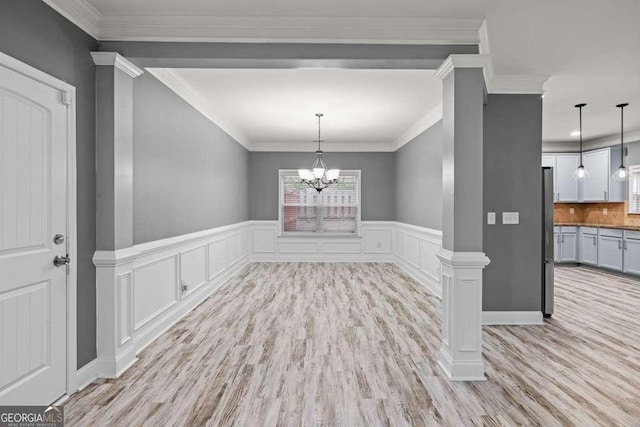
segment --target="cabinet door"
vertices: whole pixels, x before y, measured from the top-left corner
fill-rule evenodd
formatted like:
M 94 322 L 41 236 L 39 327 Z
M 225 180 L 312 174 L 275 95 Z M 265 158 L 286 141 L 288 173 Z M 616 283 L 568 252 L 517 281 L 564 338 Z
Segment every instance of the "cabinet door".
M 561 248 L 560 241 L 561 237 L 560 233 L 554 233 L 554 262 L 560 262 L 561 256 Z
M 596 151 L 584 153 L 583 158 L 584 165 L 589 176 L 583 181 L 583 201 L 607 201 L 609 196 L 608 192 L 609 188 L 609 151 L 605 150 Z
M 585 264 L 593 265 L 597 265 L 597 254 L 598 248 L 597 243 L 598 237 L 595 235 L 586 234 L 588 235 L 581 235 L 580 240 L 580 249 L 579 251 L 580 261 Z
M 556 171 L 557 173 L 556 156 L 554 155 L 542 155 L 542 167 L 549 167 L 553 168 L 553 199 L 555 203 L 557 200 L 557 180 Z
M 634 240 L 630 239 L 624 241 L 624 272 L 629 273 L 636 274 L 640 275 L 640 240 Z
M 556 156 L 556 171 L 555 175 L 556 189 L 556 200 L 560 202 L 577 202 L 579 199 L 579 182 L 573 178 L 573 174 L 579 165 L 579 156 L 575 154 L 564 154 Z
M 560 260 L 563 262 L 577 262 L 577 234 L 573 233 L 562 233 L 560 242 L 561 248 L 561 256 Z
M 622 271 L 623 261 L 623 251 L 622 247 L 623 239 L 614 237 L 603 236 L 599 236 L 598 245 L 598 266 L 620 271 Z

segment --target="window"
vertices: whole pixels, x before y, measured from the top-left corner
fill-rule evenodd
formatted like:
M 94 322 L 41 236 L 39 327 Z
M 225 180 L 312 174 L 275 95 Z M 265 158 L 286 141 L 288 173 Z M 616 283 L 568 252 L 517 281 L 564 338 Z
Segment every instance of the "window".
M 640 214 L 640 165 L 629 166 L 629 213 Z
M 341 170 L 338 182 L 319 192 L 305 184 L 301 183 L 297 170 L 280 170 L 280 193 L 279 208 L 280 230 L 283 234 L 312 234 L 347 235 L 358 235 L 360 218 L 360 170 Z

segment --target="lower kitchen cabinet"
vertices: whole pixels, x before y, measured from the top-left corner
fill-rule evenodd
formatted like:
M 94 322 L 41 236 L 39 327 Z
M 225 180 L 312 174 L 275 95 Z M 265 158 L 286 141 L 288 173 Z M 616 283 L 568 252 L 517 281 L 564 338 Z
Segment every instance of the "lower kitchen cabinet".
M 557 228 L 557 232 L 554 233 L 555 240 L 554 241 L 554 261 L 557 262 L 574 263 L 578 262 L 578 228 L 571 226 L 563 226 Z
M 598 238 L 597 234 L 589 234 L 583 232 L 580 235 L 579 258 L 581 263 L 589 265 L 597 266 L 598 262 Z
M 623 238 L 604 235 L 600 235 L 598 241 L 598 266 L 619 271 L 623 271 Z
M 624 239 L 624 272 L 634 274 L 640 275 L 640 240 L 634 239 Z

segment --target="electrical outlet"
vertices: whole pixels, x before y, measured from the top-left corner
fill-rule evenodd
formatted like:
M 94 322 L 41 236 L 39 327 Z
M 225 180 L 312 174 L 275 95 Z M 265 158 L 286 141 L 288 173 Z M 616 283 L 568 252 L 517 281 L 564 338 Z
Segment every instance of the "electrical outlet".
M 488 212 L 487 215 L 487 224 L 491 225 L 495 225 L 496 221 L 496 213 L 494 212 Z
M 515 224 L 519 224 L 519 212 L 503 212 L 502 217 L 502 223 L 505 224 L 511 225 Z
M 377 249 L 381 249 L 382 247 L 382 243 L 378 241 L 377 244 Z
M 575 209 L 574 208 L 570 208 L 570 213 L 572 216 L 575 212 Z
M 608 215 L 608 208 L 603 208 L 603 215 Z

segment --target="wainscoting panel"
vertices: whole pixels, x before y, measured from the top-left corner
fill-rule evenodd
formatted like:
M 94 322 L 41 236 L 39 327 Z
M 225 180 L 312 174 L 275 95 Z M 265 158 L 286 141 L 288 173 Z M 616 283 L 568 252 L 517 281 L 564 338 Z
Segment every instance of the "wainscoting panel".
M 213 242 L 208 245 L 209 280 L 211 280 L 218 275 L 223 272 L 226 268 L 228 263 L 227 258 L 227 239 L 220 239 Z
M 232 225 L 142 244 L 116 251 L 100 251 L 95 253 L 94 260 L 97 270 L 97 338 L 98 358 L 92 366 L 96 377 L 117 377 L 136 361 L 137 353 L 206 298 L 217 288 L 238 272 L 249 262 L 250 242 L 250 222 Z M 90 373 L 85 370 L 82 374 L 82 383 L 86 383 Z M 181 290 L 184 283 L 186 291 Z
M 417 281 L 425 286 L 436 295 L 441 298 L 442 292 L 440 282 L 440 260 L 436 257 L 441 248 L 442 235 L 441 231 L 396 222 L 394 225 L 394 239 L 393 246 L 396 263 L 408 273 Z

